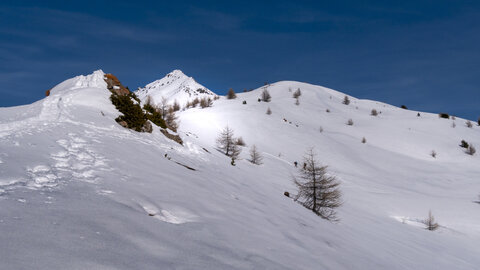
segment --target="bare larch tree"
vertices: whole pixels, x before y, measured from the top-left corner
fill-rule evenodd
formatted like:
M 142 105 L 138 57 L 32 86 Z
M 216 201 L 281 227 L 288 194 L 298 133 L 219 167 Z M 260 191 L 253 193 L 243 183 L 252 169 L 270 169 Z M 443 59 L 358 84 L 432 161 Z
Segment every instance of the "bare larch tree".
M 234 148 L 238 148 L 240 147 L 236 146 L 236 141 L 234 137 L 234 131 L 230 127 L 226 126 L 221 132 L 216 141 L 218 146 L 227 156 L 231 156 L 236 149 Z
M 306 164 L 299 172 L 298 176 L 294 178 L 294 182 L 298 189 L 298 193 L 295 199 L 296 200 L 322 218 L 332 221 L 337 221 L 336 212 L 336 208 L 341 205 L 341 192 L 339 188 L 340 182 L 333 176 L 327 175 L 327 166 L 320 166 L 318 161 L 316 159 L 316 155 L 312 147 L 307 152 L 304 158 L 304 164 Z
M 262 163 L 263 158 L 261 154 L 258 151 L 256 146 L 254 145 L 252 145 L 250 149 L 250 162 L 257 165 L 261 165 Z

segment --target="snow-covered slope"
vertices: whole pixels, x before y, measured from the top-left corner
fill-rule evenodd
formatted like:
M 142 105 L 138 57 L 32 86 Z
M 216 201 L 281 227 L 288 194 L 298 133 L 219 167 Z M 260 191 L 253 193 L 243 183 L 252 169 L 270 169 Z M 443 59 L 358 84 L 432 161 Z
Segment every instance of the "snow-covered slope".
M 233 101 L 221 97 L 208 109 L 193 108 L 180 112 L 180 134 L 185 142 L 183 146 L 167 139 L 155 128 L 152 134 L 135 132 L 121 127 L 114 120 L 118 113 L 108 99 L 110 94 L 102 80 L 103 72 L 98 71 L 91 75 L 73 78 L 55 87 L 50 96 L 31 105 L 0 109 L 0 269 L 359 269 L 477 269 L 480 264 L 480 224 L 480 206 L 476 201 L 480 191 L 478 155 L 466 155 L 458 145 L 462 139 L 480 146 L 480 127 L 466 128 L 464 119 L 444 120 L 434 114 L 404 110 L 379 102 L 350 98 L 350 105 L 341 104 L 344 94 L 318 86 L 287 81 L 266 86 L 272 97 L 271 103 L 257 102 L 263 88 L 240 94 Z M 331 223 L 316 216 L 299 204 L 284 196 L 283 192 L 297 193 L 291 179 L 297 171 L 292 162 L 300 162 L 305 150 L 313 146 L 319 158 L 340 181 L 344 204 L 338 211 L 339 223 Z M 215 149 L 215 138 L 227 124 L 234 129 L 237 136 L 242 136 L 247 144 L 235 166 L 230 166 L 230 159 Z M 264 156 L 264 164 L 259 166 L 248 163 L 248 149 L 254 143 Z M 433 232 L 423 229 L 421 222 L 431 209 L 441 227 Z M 301 88 L 300 104 L 295 106 L 291 91 Z M 371 109 L 381 112 L 378 116 L 370 116 Z M 438 153 L 435 159 L 430 154 L 433 149 Z M 350 117 L 355 124 L 345 125 Z M 269 106 L 273 114 L 265 113 Z
M 135 92 L 142 102 L 146 100 L 149 95 L 155 104 L 157 104 L 161 102 L 162 97 L 167 99 L 168 103 L 171 104 L 176 100 L 182 107 L 189 101 L 191 101 L 196 98 L 200 99 L 205 97 L 213 99 L 216 95 L 210 90 L 198 83 L 191 77 L 186 76 L 181 70 L 174 70 L 161 79 L 148 84 L 143 88 L 141 88 Z

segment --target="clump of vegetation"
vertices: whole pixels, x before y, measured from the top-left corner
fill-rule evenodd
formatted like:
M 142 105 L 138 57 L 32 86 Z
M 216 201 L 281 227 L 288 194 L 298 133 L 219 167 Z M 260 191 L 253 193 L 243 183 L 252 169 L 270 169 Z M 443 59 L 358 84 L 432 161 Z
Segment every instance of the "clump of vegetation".
M 301 91 L 299 87 L 293 94 L 293 98 L 298 99 L 301 95 Z
M 140 105 L 135 98 L 135 94 L 131 92 L 125 95 L 120 95 L 112 91 L 110 98 L 112 104 L 124 115 L 121 115 L 115 119 L 121 125 L 134 130 L 138 132 L 142 132 L 142 127 L 146 124 L 147 119 Z
M 246 146 L 246 144 L 242 137 L 238 137 L 236 140 L 236 145 L 241 146 Z
M 372 109 L 371 111 L 371 115 L 373 116 L 377 116 L 378 114 L 377 110 L 376 109 Z
M 228 91 L 227 95 L 227 99 L 235 99 L 237 97 L 235 92 L 231 87 Z
M 272 113 L 271 109 L 269 108 L 271 107 L 268 107 L 266 113 L 267 115 L 271 115 Z
M 480 126 L 480 116 L 477 121 L 477 125 Z
M 460 147 L 465 148 L 467 149 L 469 146 L 468 142 L 467 142 L 464 140 L 462 140 L 460 146 Z
M 143 107 L 143 108 L 146 112 L 145 114 L 146 118 L 156 125 L 163 128 L 167 128 L 166 124 L 160 112 L 153 106 L 149 103 L 146 103 Z
M 348 125 L 352 126 L 354 123 L 352 119 L 350 119 L 347 121 L 347 125 Z
M 210 98 L 205 97 L 200 100 L 200 107 L 203 108 L 211 107 L 213 103 L 212 99 Z
M 440 118 L 449 119 L 450 117 L 450 115 L 446 113 L 440 113 L 439 116 Z
M 439 225 L 440 224 L 436 223 L 435 219 L 430 210 L 429 212 L 428 219 L 424 220 L 424 224 L 426 225 L 426 229 L 432 231 L 438 229 Z
M 435 150 L 432 150 L 430 155 L 434 158 L 436 158 L 437 154 Z
M 340 182 L 333 176 L 327 175 L 327 166 L 319 166 L 316 156 L 312 148 L 306 154 L 303 168 L 299 170 L 299 175 L 293 179 L 294 182 L 298 189 L 298 193 L 294 201 L 298 201 L 305 207 L 313 211 L 317 215 L 325 219 L 332 221 L 337 221 L 336 212 L 337 207 L 341 206 L 341 193 L 339 188 Z
M 349 105 L 350 104 L 350 100 L 348 96 L 345 96 L 342 103 L 346 105 Z
M 403 105 L 401 105 L 401 108 L 404 109 L 408 109 L 407 106 Z
M 253 146 L 250 149 L 250 161 L 252 164 L 261 165 L 262 163 L 263 158 L 261 154 L 258 151 L 256 146 L 255 145 L 251 145 Z
M 261 96 L 261 100 L 265 102 L 270 102 L 271 100 L 271 96 L 268 91 L 269 90 L 265 89 L 262 92 Z
M 473 126 L 472 122 L 468 120 L 465 122 L 465 123 L 468 128 L 472 128 Z
M 367 141 L 365 137 L 363 137 L 361 142 L 362 142 L 364 145 Z

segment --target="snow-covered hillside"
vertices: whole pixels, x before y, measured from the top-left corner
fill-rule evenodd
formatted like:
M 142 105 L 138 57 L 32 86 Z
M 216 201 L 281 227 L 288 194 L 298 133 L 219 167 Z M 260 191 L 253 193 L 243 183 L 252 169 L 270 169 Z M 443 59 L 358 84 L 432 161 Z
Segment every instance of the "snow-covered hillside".
M 480 157 L 468 155 L 459 146 L 461 139 L 480 147 L 480 127 L 466 128 L 464 119 L 441 119 L 435 114 L 405 110 L 383 103 L 350 97 L 350 105 L 341 104 L 345 94 L 319 86 L 289 81 L 278 82 L 247 93 L 241 93 L 233 100 L 221 98 L 208 108 L 194 108 L 179 112 L 180 124 L 179 134 L 185 142 L 182 146 L 168 139 L 155 127 L 153 133 L 140 133 L 120 127 L 114 120 L 119 114 L 110 101 L 102 70 L 91 75 L 74 77 L 53 88 L 50 96 L 31 105 L 0 109 L 0 269 L 363 269 L 477 269 L 480 264 L 480 204 L 476 203 L 480 189 Z M 302 156 L 309 147 L 314 147 L 319 159 L 341 182 L 343 206 L 338 209 L 339 223 L 332 223 L 322 219 L 284 195 L 284 191 L 297 193 L 291 177 L 297 173 L 293 161 L 302 162 Z M 247 143 L 234 167 L 230 165 L 230 159 L 215 149 L 215 138 L 227 124 Z M 255 143 L 264 157 L 264 164 L 258 166 L 248 162 L 248 148 Z M 435 232 L 424 230 L 422 222 L 431 210 L 441 227 Z M 271 102 L 257 102 L 264 87 L 271 93 Z M 299 87 L 302 93 L 297 106 L 292 95 Z M 154 97 L 157 91 L 151 88 L 148 94 Z M 372 108 L 380 113 L 376 116 L 370 115 Z M 433 149 L 437 154 L 436 159 L 430 155 Z M 354 125 L 346 124 L 351 118 Z M 265 113 L 270 107 L 272 115 Z
M 181 106 L 185 106 L 188 101 L 192 101 L 196 98 L 200 99 L 205 97 L 213 99 L 216 95 L 210 90 L 198 83 L 191 77 L 186 76 L 181 70 L 174 70 L 168 74 L 163 78 L 146 85 L 144 88 L 140 88 L 135 92 L 142 102 L 146 100 L 149 95 L 152 99 L 152 103 L 156 104 L 160 103 L 163 97 L 165 98 L 169 104 L 173 104 L 176 100 Z

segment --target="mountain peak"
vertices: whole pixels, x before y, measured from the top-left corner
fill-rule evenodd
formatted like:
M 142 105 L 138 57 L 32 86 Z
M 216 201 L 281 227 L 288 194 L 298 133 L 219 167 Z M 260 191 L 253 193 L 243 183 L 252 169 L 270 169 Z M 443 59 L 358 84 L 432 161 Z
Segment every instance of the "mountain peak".
M 144 102 L 149 95 L 154 103 L 159 103 L 162 98 L 166 98 L 170 104 L 177 100 L 182 105 L 196 98 L 211 97 L 216 96 L 213 92 L 202 85 L 195 81 L 195 79 L 186 75 L 180 70 L 176 69 L 166 75 L 162 78 L 146 85 L 145 87 L 141 88 L 136 91 L 137 96 Z

